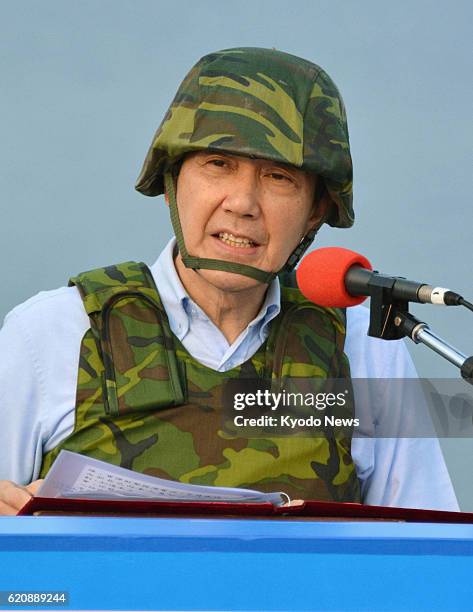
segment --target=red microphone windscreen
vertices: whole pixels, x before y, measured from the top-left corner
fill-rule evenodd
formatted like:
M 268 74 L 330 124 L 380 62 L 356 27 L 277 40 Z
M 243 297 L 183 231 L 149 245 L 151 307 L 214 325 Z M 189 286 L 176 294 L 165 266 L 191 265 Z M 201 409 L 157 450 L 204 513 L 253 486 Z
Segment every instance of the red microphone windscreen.
M 328 247 L 314 250 L 304 257 L 296 271 L 297 284 L 303 295 L 309 300 L 321 306 L 343 308 L 361 304 L 367 296 L 353 296 L 348 293 L 345 287 L 345 275 L 352 266 L 356 265 L 372 271 L 371 263 L 362 255 L 350 250 L 339 247 Z

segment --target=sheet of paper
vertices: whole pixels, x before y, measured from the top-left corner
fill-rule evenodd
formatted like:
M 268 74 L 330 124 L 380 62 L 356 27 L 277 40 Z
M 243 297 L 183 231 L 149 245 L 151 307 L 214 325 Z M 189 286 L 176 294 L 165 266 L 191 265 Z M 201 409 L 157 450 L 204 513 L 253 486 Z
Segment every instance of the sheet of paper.
M 69 451 L 62 450 L 49 472 L 37 495 L 43 497 L 73 497 L 101 499 L 112 499 L 116 498 L 197 501 L 254 502 L 269 502 L 279 506 L 287 500 L 285 493 L 262 493 L 254 490 L 234 488 L 205 486 L 179 483 L 139 473 Z

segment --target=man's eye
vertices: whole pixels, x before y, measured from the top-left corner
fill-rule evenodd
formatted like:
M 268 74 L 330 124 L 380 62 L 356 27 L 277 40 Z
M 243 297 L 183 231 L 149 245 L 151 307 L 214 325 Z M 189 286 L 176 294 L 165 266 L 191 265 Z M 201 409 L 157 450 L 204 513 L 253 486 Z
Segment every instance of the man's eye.
M 208 161 L 208 163 L 217 167 L 222 167 L 222 168 L 227 166 L 227 161 L 223 159 L 219 158 L 215 158 Z
M 286 175 L 281 173 L 275 172 L 271 173 L 270 172 L 268 176 L 276 181 L 280 182 L 289 181 L 287 182 L 292 182 L 290 178 Z

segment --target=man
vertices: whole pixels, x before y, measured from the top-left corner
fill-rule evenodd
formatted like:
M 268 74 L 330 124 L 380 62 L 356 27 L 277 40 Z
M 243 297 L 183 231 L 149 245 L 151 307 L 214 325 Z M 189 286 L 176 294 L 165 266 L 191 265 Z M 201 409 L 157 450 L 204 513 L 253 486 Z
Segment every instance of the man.
M 367 338 L 367 311 L 356 307 L 347 313 L 347 333 L 344 313 L 310 304 L 287 278 L 323 222 L 340 227 L 352 226 L 352 171 L 345 112 L 339 92 L 324 70 L 307 61 L 278 51 L 246 48 L 216 52 L 201 59 L 183 82 L 154 139 L 136 187 L 150 197 L 165 192 L 176 237 L 168 245 L 150 271 L 144 264 L 127 263 L 91 271 L 72 279 L 73 286 L 41 294 L 12 310 L 0 335 L 0 407 L 3 426 L 0 436 L 0 487 L 0 513 L 15 513 L 35 491 L 62 447 L 143 472 L 185 482 L 286 491 L 290 496 L 404 506 L 458 509 L 437 440 L 353 439 L 329 435 L 317 438 L 267 437 L 248 440 L 223 433 L 221 426 L 222 389 L 227 378 L 347 378 L 352 377 L 408 378 L 416 375 L 403 345 Z M 376 401 L 372 408 L 373 423 L 388 411 L 406 411 L 401 397 L 396 405 Z

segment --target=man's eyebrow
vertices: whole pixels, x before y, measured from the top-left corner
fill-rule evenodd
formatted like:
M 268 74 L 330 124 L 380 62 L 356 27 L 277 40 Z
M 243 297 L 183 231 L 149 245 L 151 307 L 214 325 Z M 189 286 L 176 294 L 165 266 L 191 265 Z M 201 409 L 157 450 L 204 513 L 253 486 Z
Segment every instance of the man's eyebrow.
M 222 151 L 217 149 L 206 149 L 208 150 L 197 152 L 205 156 L 218 155 L 223 157 L 239 159 L 239 158 L 248 159 L 264 162 L 269 165 L 285 170 L 289 172 L 300 173 L 305 173 L 304 168 L 299 168 L 289 163 L 269 159 L 252 155 L 247 155 L 232 153 L 226 151 Z
M 296 167 L 289 164 L 286 164 L 282 162 L 278 162 L 270 160 L 264 160 L 270 165 L 287 170 L 301 171 L 300 170 L 300 169 Z
M 306 172 L 301 168 L 299 168 L 293 165 L 284 163 L 285 162 L 280 162 L 269 160 L 263 160 L 265 161 L 270 165 L 287 171 L 290 172 L 298 174 L 300 173 L 304 174 Z
M 200 154 L 204 156 L 217 155 L 218 155 L 226 157 L 245 157 L 240 155 L 234 154 L 216 149 L 206 149 L 208 150 L 199 151 L 198 154 Z

